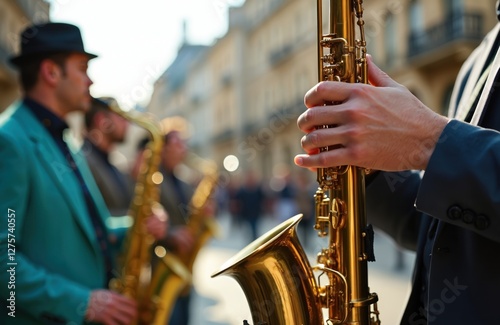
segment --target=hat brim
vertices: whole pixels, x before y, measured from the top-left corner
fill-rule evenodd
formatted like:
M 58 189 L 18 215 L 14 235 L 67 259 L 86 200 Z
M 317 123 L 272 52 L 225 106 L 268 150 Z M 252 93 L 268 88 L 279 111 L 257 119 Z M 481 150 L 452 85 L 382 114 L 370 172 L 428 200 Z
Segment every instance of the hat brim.
M 20 55 L 13 57 L 9 59 L 9 62 L 18 67 L 25 65 L 27 62 L 36 58 L 42 58 L 47 57 L 53 54 L 60 53 L 77 53 L 84 54 L 88 56 L 90 60 L 98 57 L 97 55 L 90 53 L 86 52 L 70 51 L 48 51 L 50 52 L 35 53 L 26 55 Z

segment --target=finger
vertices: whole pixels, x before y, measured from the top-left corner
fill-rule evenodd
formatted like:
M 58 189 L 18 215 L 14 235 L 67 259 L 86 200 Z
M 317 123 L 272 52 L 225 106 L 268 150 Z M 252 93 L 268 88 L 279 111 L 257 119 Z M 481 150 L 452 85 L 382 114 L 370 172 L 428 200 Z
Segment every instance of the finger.
M 371 55 L 367 55 L 368 63 L 368 77 L 369 81 L 373 86 L 382 87 L 395 87 L 400 85 L 396 82 L 391 78 L 374 63 L 372 58 Z
M 162 222 L 158 219 L 155 217 L 150 217 L 146 219 L 146 226 L 148 230 L 152 230 L 160 226 Z
M 307 133 L 312 131 L 318 127 L 322 125 L 339 125 L 344 123 L 346 119 L 345 115 L 345 111 L 346 107 L 341 104 L 337 105 L 325 106 L 320 106 L 308 109 L 300 115 L 297 121 L 297 125 L 302 132 Z
M 301 140 L 301 145 L 305 152 L 309 154 L 315 151 L 318 152 L 320 148 L 333 147 L 345 146 L 347 139 L 346 135 L 343 131 L 345 127 L 340 126 L 338 127 L 328 128 L 315 130 L 303 136 Z
M 308 167 L 301 165 L 303 164 L 302 160 L 304 155 L 301 154 L 294 157 L 294 162 L 298 167 L 302 167 L 307 169 L 312 172 L 317 172 L 317 168 L 312 167 Z
M 137 306 L 135 300 L 129 298 L 121 295 L 119 294 L 113 293 L 115 294 L 114 299 L 114 303 L 118 305 L 118 306 L 122 306 L 126 308 L 130 308 L 135 309 Z
M 137 307 L 136 302 L 132 300 L 127 298 L 123 299 L 123 297 L 119 297 L 122 299 L 117 299 L 114 303 L 111 309 L 111 316 L 113 320 L 117 322 L 117 324 L 131 324 L 133 320 L 137 317 Z
M 135 309 L 127 308 L 121 308 L 121 309 L 114 312 L 112 316 L 113 320 L 117 322 L 117 324 L 121 324 L 126 325 L 131 324 L 133 320 L 137 317 L 137 313 Z
M 158 230 L 154 232 L 153 237 L 154 235 L 155 239 L 160 240 L 164 238 L 167 233 L 166 228 L 161 229 L 159 228 Z
M 304 98 L 305 107 L 310 108 L 323 105 L 329 102 L 343 102 L 349 97 L 354 85 L 349 83 L 333 81 L 325 81 L 317 84 L 307 92 Z
M 336 166 L 349 165 L 345 158 L 347 150 L 346 148 L 339 148 L 337 149 L 328 151 L 313 155 L 303 154 L 297 155 L 294 159 L 295 164 L 300 167 L 310 168 L 308 169 L 321 168 L 332 167 Z
M 109 317 L 105 319 L 100 323 L 99 324 L 103 323 L 101 324 L 105 325 L 121 325 L 110 316 L 107 316 Z
M 181 246 L 191 246 L 194 242 L 195 241 L 193 236 L 182 236 L 184 237 L 179 237 L 179 242 Z

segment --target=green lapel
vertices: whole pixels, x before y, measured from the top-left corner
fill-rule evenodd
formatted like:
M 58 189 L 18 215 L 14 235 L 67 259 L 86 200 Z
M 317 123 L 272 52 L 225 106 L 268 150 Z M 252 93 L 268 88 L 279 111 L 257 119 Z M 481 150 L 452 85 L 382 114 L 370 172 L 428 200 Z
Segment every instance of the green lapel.
M 67 136 L 65 139 L 72 153 L 74 161 L 75 161 L 90 192 L 99 214 L 105 223 L 110 214 L 105 202 L 91 172 L 87 162 L 86 153 L 81 146 L 76 145 L 71 136 Z
M 73 211 L 73 215 L 80 226 L 89 239 L 89 242 L 99 257 L 101 253 L 96 238 L 95 231 L 88 215 L 85 201 L 83 195 L 79 195 L 82 191 L 78 181 L 72 170 L 69 166 L 65 158 L 48 132 L 25 106 L 21 105 L 15 114 L 15 117 L 22 126 L 29 138 L 33 141 L 37 157 L 39 157 L 39 161 L 46 171 L 48 175 L 57 186 Z

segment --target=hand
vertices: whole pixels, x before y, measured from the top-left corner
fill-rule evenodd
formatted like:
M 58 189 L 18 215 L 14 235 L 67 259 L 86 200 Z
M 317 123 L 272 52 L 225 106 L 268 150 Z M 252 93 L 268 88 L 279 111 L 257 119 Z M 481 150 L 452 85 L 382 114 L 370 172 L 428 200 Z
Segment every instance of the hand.
M 164 239 L 167 233 L 168 229 L 168 214 L 162 206 L 158 204 L 153 207 L 152 211 L 152 215 L 145 220 L 147 232 L 153 236 L 157 240 Z
M 175 249 L 180 255 L 184 255 L 190 252 L 193 247 L 195 240 L 191 231 L 187 227 L 183 226 L 179 226 L 172 231 L 171 232 L 168 239 L 173 245 Z
M 371 85 L 336 82 L 320 82 L 305 94 L 305 104 L 308 109 L 298 118 L 298 126 L 306 134 L 300 142 L 306 154 L 295 156 L 295 163 L 299 166 L 309 168 L 321 168 L 334 166 L 351 165 L 372 169 L 390 171 L 398 171 L 412 169 L 425 169 L 441 133 L 448 122 L 447 118 L 436 113 L 424 105 L 406 88 L 393 80 L 376 66 L 368 55 L 368 75 Z M 336 146 L 336 148 L 320 153 L 320 147 Z M 336 125 L 330 128 L 316 129 L 320 125 Z
M 203 217 L 208 218 L 213 218 L 217 212 L 217 204 L 216 200 L 212 197 L 211 197 L 207 199 L 207 201 L 203 207 L 202 213 Z
M 85 319 L 90 322 L 94 322 L 106 325 L 125 325 L 130 324 L 137 318 L 137 307 L 135 301 L 112 291 L 102 289 L 92 291 L 91 294 L 89 304 L 86 312 Z

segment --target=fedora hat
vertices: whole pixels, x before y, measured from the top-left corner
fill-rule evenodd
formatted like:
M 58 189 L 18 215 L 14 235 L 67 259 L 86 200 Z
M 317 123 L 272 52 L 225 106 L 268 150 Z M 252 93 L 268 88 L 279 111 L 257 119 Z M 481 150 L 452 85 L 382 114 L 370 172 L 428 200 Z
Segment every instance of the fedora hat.
M 90 60 L 98 56 L 85 51 L 79 27 L 65 23 L 60 23 L 48 22 L 27 27 L 22 33 L 20 39 L 20 45 L 21 51 L 19 55 L 10 58 L 10 62 L 17 66 L 22 66 L 26 61 L 37 57 L 41 57 L 56 53 L 67 52 L 73 52 L 82 53 L 88 55 Z

